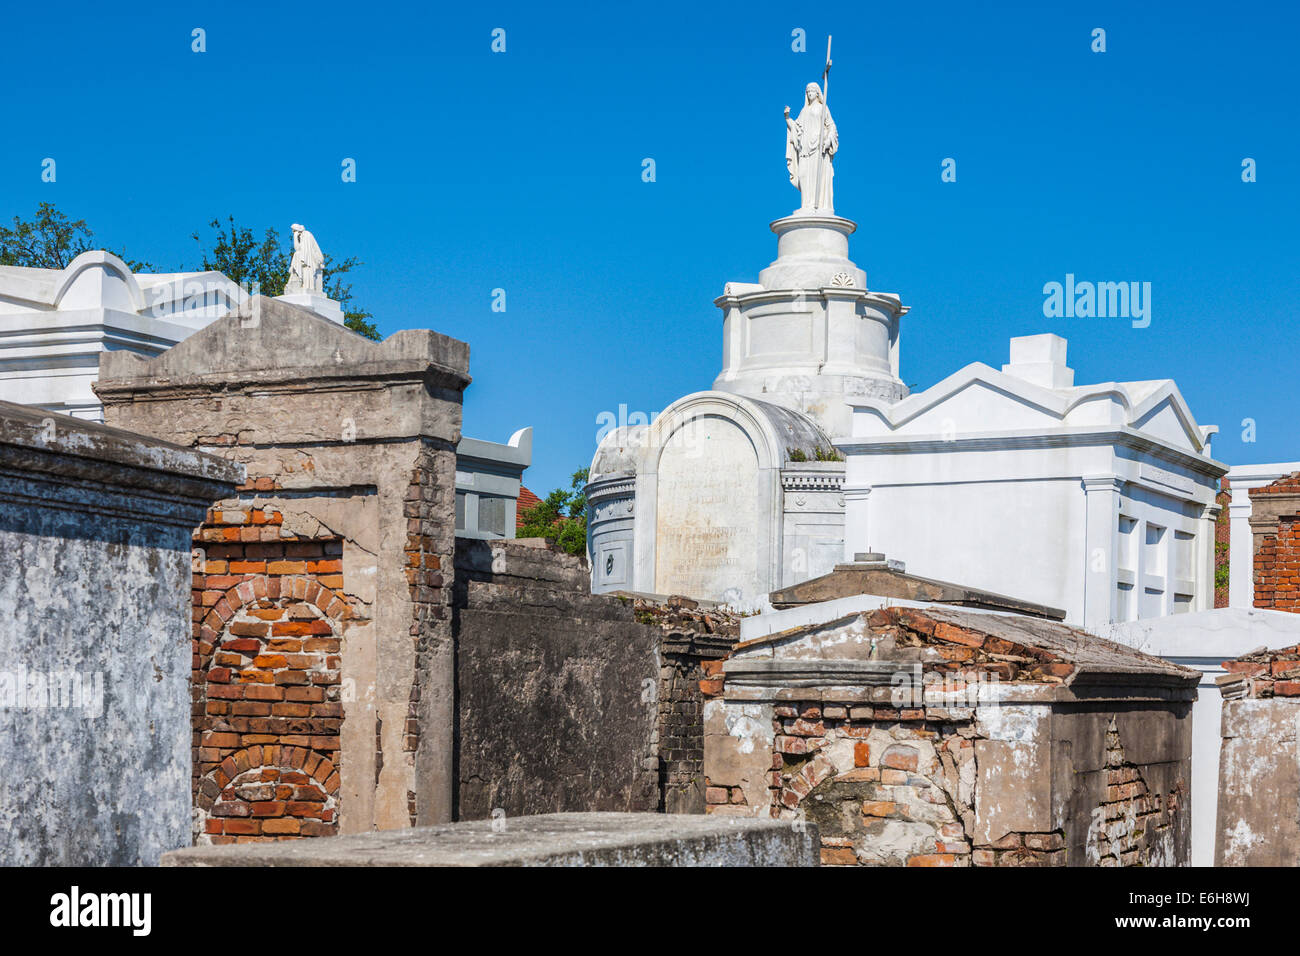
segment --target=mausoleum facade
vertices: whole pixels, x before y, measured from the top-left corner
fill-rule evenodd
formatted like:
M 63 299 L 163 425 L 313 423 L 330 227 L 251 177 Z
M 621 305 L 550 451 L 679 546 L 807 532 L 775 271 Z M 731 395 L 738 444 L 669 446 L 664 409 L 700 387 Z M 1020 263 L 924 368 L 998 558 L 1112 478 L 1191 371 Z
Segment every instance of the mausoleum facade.
M 787 164 L 802 201 L 795 213 L 772 222 L 779 255 L 753 282 L 729 282 L 714 303 L 722 310 L 723 363 L 711 390 L 681 397 L 651 423 L 606 433 L 592 461 L 587 496 L 593 590 L 681 594 L 749 609 L 769 608 L 768 593 L 830 573 L 837 564 L 888 558 L 914 574 L 1065 611 L 1065 623 L 1089 627 L 1212 608 L 1216 484 L 1228 469 L 1210 454 L 1214 426 L 1199 426 L 1172 379 L 1075 386 L 1064 339 L 1050 334 L 1012 338 L 1010 362 L 999 370 L 974 362 L 917 395 L 900 378 L 901 298 L 868 287 L 867 273 L 848 257 L 855 223 L 835 214 L 828 185 L 840 136 L 814 83 L 798 122 L 787 116 Z
M 853 432 L 835 443 L 846 453 L 846 551 L 882 551 L 919 573 L 1066 610 L 1066 622 L 1090 627 L 1212 608 L 1216 482 L 1228 469 L 1211 457 L 1211 438 L 1218 428 L 1199 426 L 1172 380 L 1074 385 L 1072 370 L 1066 366 L 1066 341 L 1054 334 L 1012 338 L 1010 362 L 1000 372 L 978 361 L 899 403 L 853 400 Z
M 594 591 L 624 590 L 666 594 L 713 595 L 739 608 L 762 607 L 768 592 L 786 583 L 831 571 L 842 550 L 843 462 L 816 460 L 833 452 L 830 438 L 811 418 L 781 405 L 719 391 L 695 393 L 674 403 L 651 425 L 613 431 L 596 453 L 587 490 Z

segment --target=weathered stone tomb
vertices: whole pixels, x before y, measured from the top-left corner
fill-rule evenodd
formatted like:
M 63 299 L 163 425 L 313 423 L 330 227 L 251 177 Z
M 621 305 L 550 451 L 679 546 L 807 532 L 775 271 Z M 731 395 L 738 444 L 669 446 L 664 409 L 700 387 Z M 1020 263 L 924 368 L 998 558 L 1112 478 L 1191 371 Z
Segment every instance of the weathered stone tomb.
M 1297 866 L 1300 860 L 1300 645 L 1268 650 L 1260 650 L 1223 663 L 1225 673 L 1217 679 L 1223 696 L 1218 811 L 1214 861 L 1216 866 Z
M 582 559 L 548 549 L 541 540 L 489 541 L 457 539 L 453 619 L 457 650 L 456 820 L 481 819 L 495 812 L 514 816 L 561 811 L 629 811 L 704 813 L 702 696 L 703 667 L 729 653 L 738 632 L 734 617 L 716 610 L 589 594 L 587 565 Z
M 52 412 L 0 402 L 0 865 L 154 865 L 163 852 L 189 843 L 189 651 L 190 535 L 211 502 L 230 493 L 243 476 L 240 468 L 218 458 Z
M 768 614 L 742 622 L 742 641 L 723 667 L 723 688 L 705 707 L 707 797 L 711 813 L 805 818 L 819 827 L 824 864 L 924 866 L 1083 865 L 1183 865 L 1190 852 L 1191 709 L 1198 673 L 1041 618 L 862 597 Z

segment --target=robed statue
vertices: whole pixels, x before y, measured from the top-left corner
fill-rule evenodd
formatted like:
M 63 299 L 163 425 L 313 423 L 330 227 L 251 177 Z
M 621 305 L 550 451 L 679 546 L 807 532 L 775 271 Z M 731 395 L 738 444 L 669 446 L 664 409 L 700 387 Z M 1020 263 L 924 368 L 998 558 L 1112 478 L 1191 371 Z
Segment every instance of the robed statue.
M 323 278 L 324 256 L 312 233 L 308 231 L 300 224 L 294 223 L 292 227 L 293 241 L 293 251 L 290 266 L 290 275 L 285 288 L 285 293 L 310 293 L 323 294 Z
M 801 192 L 800 212 L 816 211 L 829 215 L 833 214 L 833 168 L 832 159 L 838 148 L 837 130 L 818 84 L 814 82 L 807 85 L 805 93 L 805 103 L 796 119 L 790 119 L 790 107 L 785 107 L 785 119 L 787 128 L 786 161 L 791 183 Z

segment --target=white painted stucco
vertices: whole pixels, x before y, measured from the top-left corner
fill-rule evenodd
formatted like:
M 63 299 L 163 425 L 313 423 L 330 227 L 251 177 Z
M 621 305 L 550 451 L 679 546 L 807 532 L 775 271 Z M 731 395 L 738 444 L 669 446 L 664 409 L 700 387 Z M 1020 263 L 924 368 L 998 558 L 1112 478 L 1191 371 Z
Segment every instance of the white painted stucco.
M 981 363 L 970 364 L 932 387 L 896 403 L 853 399 L 852 433 L 835 441 L 846 456 L 846 561 L 857 552 L 877 551 L 904 562 L 910 572 L 1064 609 L 1068 624 L 1098 624 L 1207 609 L 1213 605 L 1213 529 L 1216 483 L 1227 468 L 1210 457 L 1210 437 L 1216 429 L 1199 427 L 1174 383 L 1168 380 L 1075 386 L 1065 359 L 1065 341 L 1052 334 L 1012 339 L 1012 361 L 999 371 Z

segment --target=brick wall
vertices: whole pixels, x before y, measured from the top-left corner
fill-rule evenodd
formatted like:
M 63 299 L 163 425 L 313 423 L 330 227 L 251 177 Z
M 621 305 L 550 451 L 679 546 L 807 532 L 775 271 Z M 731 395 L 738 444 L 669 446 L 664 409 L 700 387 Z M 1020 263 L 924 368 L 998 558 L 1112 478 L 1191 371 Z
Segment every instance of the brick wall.
M 421 751 L 420 726 L 424 723 L 450 730 L 454 721 L 454 704 L 448 692 L 422 701 L 422 675 L 452 669 L 455 654 L 450 607 L 452 599 L 450 584 L 455 556 L 454 504 L 455 445 L 426 440 L 419 454 L 402 509 L 406 520 L 405 575 L 411 610 L 410 632 L 417 665 L 412 683 L 401 743 L 403 759 L 422 771 L 418 764 Z M 407 791 L 407 810 L 411 826 L 436 822 L 432 819 L 420 820 L 415 791 Z M 427 742 L 451 750 L 451 740 Z
M 1228 578 L 1230 561 L 1230 484 L 1227 478 L 1221 480 L 1220 490 L 1215 500 L 1221 509 L 1215 523 L 1215 544 L 1214 567 L 1215 579 L 1214 608 L 1221 608 L 1229 606 L 1229 582 Z
M 340 656 L 346 626 L 365 619 L 365 608 L 343 596 L 342 542 L 336 537 L 310 539 L 284 531 L 282 512 L 250 505 L 212 510 L 195 534 L 193 586 L 193 777 L 197 843 L 243 842 L 290 836 L 330 835 L 336 832 L 340 781 L 340 731 L 346 710 L 340 676 Z
M 437 667 L 436 656 L 451 657 L 450 588 L 444 586 L 444 567 L 451 567 L 454 445 L 426 440 L 401 494 L 401 518 L 406 533 L 401 557 L 404 585 L 393 582 L 407 609 L 400 631 L 414 663 L 401 705 L 375 708 L 372 687 L 377 672 L 355 667 L 356 678 L 343 679 L 348 633 L 373 623 L 373 555 L 354 549 L 356 580 L 344 581 L 346 540 L 307 512 L 293 511 L 293 529 L 287 525 L 285 511 L 300 505 L 276 476 L 260 475 L 241 488 L 241 498 L 218 503 L 195 534 L 193 716 L 196 841 L 204 844 L 337 834 L 344 802 L 343 722 L 351 717 L 373 726 L 373 790 L 384 795 L 386 826 L 421 823 L 416 783 L 423 721 L 450 728 L 452 716 L 421 704 L 451 703 L 446 692 L 422 703 L 421 678 Z M 316 514 L 338 527 L 338 513 L 314 504 Z M 238 448 L 234 435 L 207 438 Z M 449 749 L 448 734 L 430 740 Z M 364 792 L 368 785 L 354 783 L 353 792 Z M 375 639 L 360 637 L 362 647 Z
M 1152 838 L 1171 825 L 1179 815 L 1186 816 L 1190 809 L 1190 793 L 1181 782 L 1164 794 L 1150 787 L 1141 769 L 1129 760 L 1113 717 L 1106 731 L 1106 788 L 1104 801 L 1095 812 L 1089 835 L 1090 864 L 1104 866 L 1129 866 L 1148 865 Z
M 1300 612 L 1300 500 L 1300 473 L 1294 473 L 1263 487 L 1251 490 L 1252 508 L 1252 528 L 1256 533 L 1254 556 L 1255 607 L 1294 612 Z
M 655 607 L 641 598 L 636 601 L 639 618 L 656 623 L 664 633 L 658 709 L 660 811 L 671 813 L 704 813 L 706 808 L 704 758 L 703 706 L 706 694 L 722 690 L 722 663 L 739 637 L 739 623 L 734 614 L 719 608 L 700 609 L 696 602 L 683 598 L 671 598 L 668 604 Z
M 709 680 L 709 666 L 718 666 L 718 662 L 702 661 L 699 657 L 685 653 L 664 653 L 660 670 L 658 719 L 660 812 L 704 813 L 703 763 L 704 759 L 702 714 L 703 702 L 702 686 Z
M 703 706 L 706 694 L 722 691 L 722 664 L 739 638 L 739 616 L 714 602 L 703 602 L 681 596 L 622 596 L 618 599 L 631 602 L 636 620 L 656 627 L 662 634 L 657 726 L 660 800 L 658 810 L 670 813 L 705 813 Z
M 1277 697 L 1300 697 L 1300 645 L 1278 649 L 1261 651 L 1222 663 L 1227 674 L 1218 681 L 1226 693 L 1230 687 L 1233 698 L 1262 699 Z
M 770 787 L 772 816 L 781 809 L 799 811 L 820 829 L 822 865 L 901 865 L 917 867 L 1019 865 L 1065 865 L 1064 833 L 1010 833 L 993 843 L 978 845 L 969 835 L 974 823 L 973 773 L 974 769 L 974 723 L 927 720 L 925 708 L 827 705 L 810 701 L 776 706 Z M 717 786 L 706 780 L 709 807 L 745 805 L 745 798 L 739 787 Z M 853 769 L 840 769 L 826 749 L 851 747 Z

